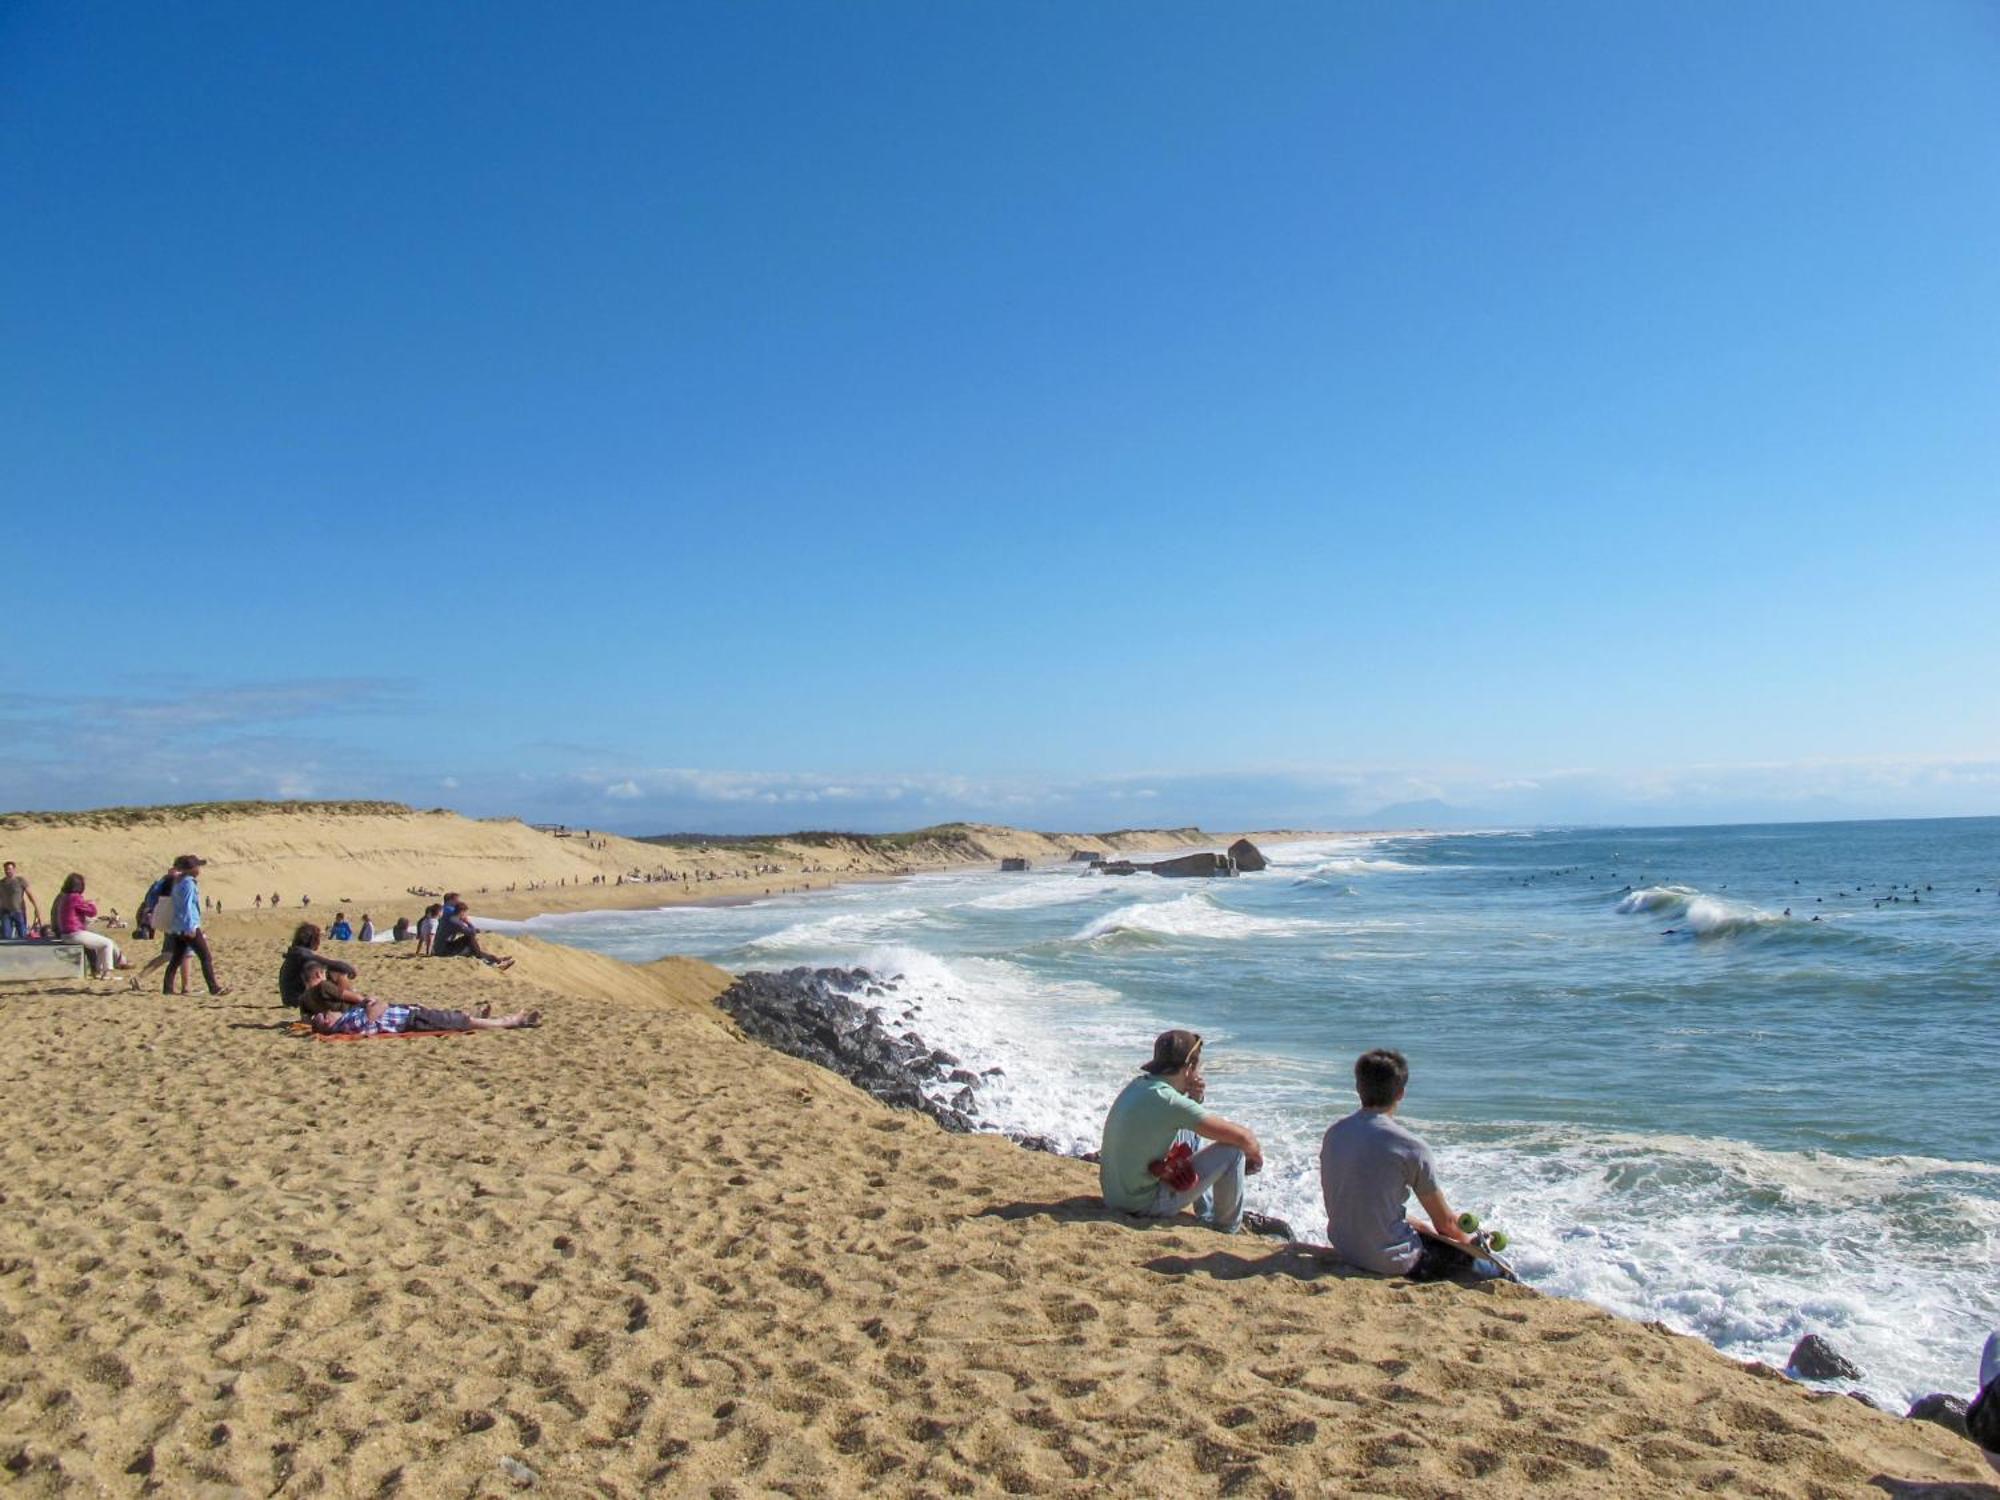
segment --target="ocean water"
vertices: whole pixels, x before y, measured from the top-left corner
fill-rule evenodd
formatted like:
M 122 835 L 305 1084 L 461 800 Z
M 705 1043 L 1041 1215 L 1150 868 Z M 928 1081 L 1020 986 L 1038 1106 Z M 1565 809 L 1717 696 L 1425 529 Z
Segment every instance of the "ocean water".
M 1895 1404 L 1932 1389 L 1969 1393 L 1980 1341 L 2000 1323 L 2000 1049 L 2000 818 L 1910 822 L 1333 838 L 1270 847 L 1272 870 L 1222 882 L 1103 877 L 1066 865 L 1019 874 L 955 873 L 730 907 L 568 915 L 504 925 L 635 960 L 692 952 L 736 970 L 841 963 L 901 976 L 924 1039 L 1005 1074 L 981 1092 L 989 1122 L 1092 1147 L 1105 1109 L 1165 1026 L 1189 1026 L 1208 1038 L 1209 1105 L 1256 1128 L 1269 1157 L 1250 1199 L 1322 1239 L 1315 1152 L 1324 1126 L 1353 1107 L 1351 1060 L 1370 1046 L 1398 1047 L 1414 1070 L 1403 1116 L 1433 1144 L 1448 1198 L 1511 1232 L 1515 1265 L 1532 1284 L 1702 1337 L 1733 1357 L 1782 1363 L 1801 1333 L 1820 1331 L 1863 1367 L 1869 1394 Z

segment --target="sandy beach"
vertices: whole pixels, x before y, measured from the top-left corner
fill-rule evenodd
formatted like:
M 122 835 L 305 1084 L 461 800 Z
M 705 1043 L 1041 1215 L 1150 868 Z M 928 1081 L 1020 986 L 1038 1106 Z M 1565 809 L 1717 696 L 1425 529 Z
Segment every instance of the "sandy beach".
M 1343 1275 L 1298 1250 L 1185 1225 L 1140 1228 L 1097 1207 L 1094 1168 L 893 1112 L 834 1076 L 741 1039 L 711 1003 L 727 976 L 688 959 L 637 967 L 524 939 L 493 940 L 520 959 L 511 973 L 384 949 L 361 952 L 362 988 L 402 1001 L 545 1011 L 541 1031 L 331 1045 L 291 1034 L 270 990 L 279 950 L 270 926 L 225 915 L 212 929 L 229 996 L 164 999 L 82 981 L 1 990 L 0 1465 L 21 1494 L 330 1495 L 1021 1493 L 1294 1495 L 1642 1494 L 1995 1496 L 1985 1464 L 1960 1438 L 1735 1365 L 1699 1342 L 1516 1287 L 1419 1286 Z

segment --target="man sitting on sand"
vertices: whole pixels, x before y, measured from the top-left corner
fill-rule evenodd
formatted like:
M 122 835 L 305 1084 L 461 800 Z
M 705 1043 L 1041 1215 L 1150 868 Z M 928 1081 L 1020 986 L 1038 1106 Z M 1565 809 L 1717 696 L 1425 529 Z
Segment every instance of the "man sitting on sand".
M 316 959 L 302 966 L 304 989 L 301 1005 L 314 1032 L 324 1035 L 378 1036 L 414 1032 L 520 1029 L 540 1026 L 541 1020 L 538 1010 L 494 1018 L 487 1007 L 478 1016 L 462 1011 L 393 1004 L 353 992 L 345 976 L 329 975 L 322 962 Z
M 1437 1184 L 1432 1154 L 1421 1140 L 1392 1117 L 1405 1094 L 1410 1070 L 1401 1053 L 1377 1048 L 1358 1057 L 1353 1070 L 1361 1108 L 1329 1127 L 1322 1141 L 1320 1166 L 1330 1245 L 1340 1259 L 1363 1270 L 1420 1281 L 1435 1281 L 1472 1268 L 1476 1255 Z M 1413 1190 L 1430 1219 L 1430 1234 L 1422 1234 L 1405 1215 L 1406 1196 Z
M 1157 1037 L 1153 1057 L 1117 1097 L 1105 1121 L 1100 1158 L 1100 1187 L 1107 1207 L 1150 1216 L 1171 1217 L 1207 1198 L 1209 1205 L 1202 1217 L 1222 1232 L 1236 1233 L 1243 1216 L 1244 1174 L 1258 1172 L 1264 1163 L 1260 1143 L 1249 1129 L 1206 1110 L 1201 1037 L 1187 1030 L 1171 1030 Z M 1195 1151 L 1194 1136 L 1214 1143 Z
M 503 970 L 512 966 L 514 958 L 489 954 L 477 943 L 477 929 L 469 919 L 466 904 L 455 892 L 445 897 L 432 949 L 433 955 L 443 957 L 470 956 Z
M 318 952 L 322 938 L 322 930 L 314 923 L 301 923 L 295 930 L 291 946 L 282 959 L 277 981 L 281 1005 L 302 1007 L 306 988 L 305 973 L 308 966 L 318 966 L 323 976 L 339 976 L 350 981 L 358 975 L 354 965 Z

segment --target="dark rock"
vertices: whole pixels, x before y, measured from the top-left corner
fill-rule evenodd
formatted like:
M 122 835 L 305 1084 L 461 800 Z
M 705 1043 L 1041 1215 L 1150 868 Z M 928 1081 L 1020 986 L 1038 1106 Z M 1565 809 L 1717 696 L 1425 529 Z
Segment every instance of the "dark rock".
M 1788 1362 L 1788 1373 L 1805 1380 L 1862 1379 L 1862 1371 L 1838 1352 L 1819 1334 L 1807 1334 L 1795 1345 Z
M 989 1077 L 1004 1076 L 1004 1070 L 1000 1067 L 996 1065 L 983 1070 L 982 1076 Z
M 1921 1397 L 1911 1405 L 1906 1415 L 1908 1419 L 1928 1421 L 1945 1428 L 1962 1437 L 1969 1437 L 1966 1422 L 1967 1402 L 1959 1397 L 1943 1393 L 1932 1393 Z
M 1258 848 L 1247 839 L 1240 839 L 1231 845 L 1226 852 L 1229 858 L 1233 860 L 1238 870 L 1244 872 L 1262 871 L 1268 867 L 1268 861 Z
M 948 1082 L 970 1086 L 978 1085 L 980 1075 L 959 1067 L 948 1074 Z
M 1005 872 L 1026 872 L 1029 868 L 1029 862 L 1026 858 L 1014 857 L 1005 857 L 1000 862 L 1000 871 Z
M 1024 1149 L 1051 1154 L 1062 1154 L 1060 1148 L 1046 1136 L 1014 1134 L 1010 1133 L 1009 1138 Z
M 1232 876 L 1237 873 L 1228 856 L 1211 852 L 1204 852 L 1153 863 L 1147 867 L 1157 876 L 1168 878 L 1194 878 Z
M 947 1129 L 963 1132 L 976 1129 L 972 1088 L 962 1087 L 949 1105 L 928 1098 L 921 1085 L 944 1079 L 948 1068 L 959 1068 L 959 1059 L 941 1049 L 931 1049 L 913 1031 L 894 1036 L 883 1024 L 881 1007 L 864 1006 L 853 997 L 884 983 L 864 969 L 798 968 L 779 973 L 758 971 L 741 975 L 716 1002 L 754 1040 L 837 1073 L 891 1106 L 926 1113 Z M 978 1080 L 969 1072 L 964 1080 L 968 1086 Z

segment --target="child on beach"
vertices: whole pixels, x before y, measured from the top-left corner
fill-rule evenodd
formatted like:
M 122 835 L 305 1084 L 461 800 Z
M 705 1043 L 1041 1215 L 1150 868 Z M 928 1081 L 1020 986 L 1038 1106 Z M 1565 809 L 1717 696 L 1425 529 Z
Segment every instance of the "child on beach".
M 432 953 L 441 910 L 441 905 L 434 903 L 425 907 L 417 926 L 417 952 L 419 956 L 427 956 Z

